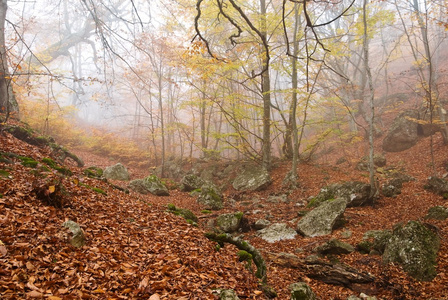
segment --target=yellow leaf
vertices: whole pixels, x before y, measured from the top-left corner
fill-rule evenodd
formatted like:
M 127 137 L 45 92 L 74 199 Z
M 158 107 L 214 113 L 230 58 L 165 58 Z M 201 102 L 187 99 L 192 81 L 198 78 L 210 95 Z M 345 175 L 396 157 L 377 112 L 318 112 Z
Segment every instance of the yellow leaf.
M 95 294 L 102 294 L 106 292 L 102 289 L 100 288 L 92 292 Z
M 257 296 L 262 294 L 264 292 L 256 290 L 254 291 L 253 291 L 256 296 L 257 294 Z
M 51 193 L 55 192 L 55 186 L 49 186 L 48 191 Z

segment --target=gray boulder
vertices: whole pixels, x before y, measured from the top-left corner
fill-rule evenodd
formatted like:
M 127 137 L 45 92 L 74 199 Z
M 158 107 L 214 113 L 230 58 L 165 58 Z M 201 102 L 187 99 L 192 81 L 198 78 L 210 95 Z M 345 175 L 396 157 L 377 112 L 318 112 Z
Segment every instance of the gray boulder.
M 208 209 L 215 210 L 219 210 L 223 208 L 222 192 L 217 188 L 217 187 L 210 183 L 205 183 L 201 188 L 201 190 L 197 200 L 198 203 L 203 205 Z
M 439 206 L 434 206 L 436 207 L 431 207 L 428 211 L 427 216 L 426 214 L 425 219 L 445 220 L 448 219 L 448 209 L 447 207 Z
M 237 190 L 242 191 L 259 191 L 264 189 L 271 184 L 271 179 L 268 171 L 261 167 L 252 165 L 248 165 L 240 175 L 236 177 L 233 183 L 233 187 Z
M 312 207 L 317 206 L 324 202 L 328 200 L 339 199 L 343 199 L 346 201 L 347 207 L 353 207 L 371 204 L 372 200 L 370 197 L 370 192 L 371 188 L 369 184 L 357 181 L 353 181 L 353 182 L 335 183 L 322 188 L 318 195 L 316 197 L 312 198 L 307 207 Z
M 318 253 L 318 254 L 323 255 L 334 254 L 332 255 L 348 254 L 354 251 L 354 247 L 347 243 L 342 242 L 336 239 L 330 239 L 330 240 L 323 244 L 313 249 L 313 251 Z
M 170 195 L 168 190 L 166 186 L 162 183 L 158 177 L 154 175 L 150 175 L 143 179 L 143 182 L 149 192 L 154 195 L 159 196 L 168 196 Z
M 86 244 L 86 239 L 83 231 L 77 223 L 73 221 L 69 220 L 62 224 L 63 227 L 67 228 L 71 231 L 72 235 L 70 239 L 70 244 L 78 249 Z
M 282 240 L 294 239 L 295 238 L 297 234 L 295 230 L 289 227 L 284 223 L 275 223 L 270 226 L 265 228 L 258 231 L 257 230 L 257 235 L 264 240 L 270 243 L 273 243 Z
M 239 298 L 234 290 L 228 289 L 223 289 L 225 290 L 221 290 L 219 297 L 220 300 L 239 300 Z
M 182 191 L 189 192 L 194 190 L 199 189 L 206 183 L 203 179 L 198 176 L 194 174 L 186 174 L 182 179 L 180 183 L 181 184 L 180 189 Z
M 260 230 L 265 228 L 269 226 L 272 223 L 268 220 L 264 219 L 261 219 L 257 220 L 254 224 L 255 231 L 256 230 Z
M 103 175 L 106 179 L 119 180 L 125 181 L 129 180 L 129 174 L 127 170 L 121 163 L 117 163 L 116 165 L 107 167 L 104 171 Z
M 291 290 L 291 295 L 290 299 L 293 300 L 317 300 L 316 296 L 310 287 L 304 282 L 300 282 L 298 283 L 294 283 L 289 286 L 290 292 Z
M 361 242 L 357 244 L 356 248 L 359 252 L 363 253 L 372 254 L 382 254 L 385 249 L 387 244 L 392 236 L 392 232 L 389 230 L 371 230 L 364 233 L 363 238 Z
M 398 152 L 406 150 L 414 146 L 417 142 L 419 138 L 418 133 L 417 125 L 418 125 L 416 121 L 419 117 L 419 112 L 416 110 L 409 110 L 403 112 L 395 118 L 385 138 L 384 138 L 382 147 L 384 151 L 391 152 Z
M 241 224 L 241 221 L 243 217 L 243 213 L 241 212 L 237 212 L 235 213 L 230 213 L 219 215 L 216 219 L 216 225 L 218 229 L 224 232 L 229 233 L 236 232 L 239 228 Z
M 143 179 L 139 179 L 133 180 L 129 183 L 129 189 L 130 189 L 142 194 L 146 194 L 150 193 L 157 196 L 169 196 L 169 192 L 165 185 L 162 183 L 158 177 L 154 175 L 151 175 Z
M 338 199 L 331 201 L 327 201 L 318 207 L 314 209 L 307 214 L 298 222 L 297 227 L 297 231 L 305 236 L 311 237 L 320 236 L 331 234 L 332 230 L 337 227 L 343 224 L 343 217 L 347 204 L 346 199 Z
M 411 221 L 404 225 L 400 224 L 394 227 L 392 236 L 387 244 L 382 258 L 385 263 L 394 262 L 401 264 L 403 268 L 409 275 L 418 280 L 425 281 L 432 281 L 437 274 L 435 266 L 436 266 L 437 253 L 439 249 L 440 243 L 439 237 L 424 225 L 416 221 Z
M 357 163 L 356 169 L 357 169 L 361 171 L 368 171 L 369 169 L 369 158 L 370 157 L 366 156 L 361 159 L 361 161 Z M 385 157 L 383 155 L 377 154 L 378 155 L 374 155 L 373 159 L 375 168 L 376 167 L 383 167 L 386 165 L 387 161 Z
M 432 176 L 428 178 L 427 182 L 424 187 L 425 189 L 430 191 L 441 196 L 446 199 L 448 199 L 448 181 L 444 179 L 437 177 Z

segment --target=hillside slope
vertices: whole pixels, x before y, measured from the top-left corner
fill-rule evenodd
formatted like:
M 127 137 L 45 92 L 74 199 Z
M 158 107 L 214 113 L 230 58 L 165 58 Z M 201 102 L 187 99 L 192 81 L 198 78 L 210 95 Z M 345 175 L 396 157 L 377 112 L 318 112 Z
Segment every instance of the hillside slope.
M 203 208 L 188 194 L 174 190 L 168 198 L 122 192 L 109 183 L 84 176 L 80 168 L 69 166 L 74 175 L 61 177 L 55 170 L 37 171 L 43 166 L 42 159 L 50 156 L 50 149 L 32 146 L 4 132 L 0 136 L 0 152 L 30 157 L 39 162 L 36 168 L 25 166 L 14 156 L 7 161 L 0 162 L 1 175 L 0 180 L 0 238 L 7 252 L 0 254 L 0 298 L 5 299 L 30 298 L 71 299 L 147 299 L 156 293 L 160 299 L 214 299 L 213 289 L 234 288 L 241 299 L 265 299 L 254 275 L 238 260 L 236 247 L 228 245 L 216 252 L 214 243 L 204 237 L 206 223 L 217 214 L 206 215 L 201 212 Z M 401 194 L 394 198 L 381 197 L 375 207 L 349 208 L 346 212 L 347 224 L 328 236 L 313 238 L 297 237 L 292 240 L 269 243 L 259 238 L 253 230 L 244 233 L 243 237 L 260 250 L 267 260 L 268 283 L 276 289 L 280 299 L 289 299 L 288 285 L 300 281 L 306 281 L 321 299 L 344 299 L 362 292 L 383 299 L 448 299 L 448 221 L 427 221 L 438 229 L 441 240 L 437 270 L 439 275 L 431 282 L 418 282 L 412 279 L 397 265 L 383 265 L 380 256 L 369 256 L 358 252 L 336 257 L 339 261 L 376 276 L 375 283 L 346 287 L 328 284 L 307 277 L 305 269 L 280 266 L 268 258 L 268 253 L 291 253 L 302 259 L 311 254 L 314 247 L 332 238 L 342 238 L 344 232 L 352 232 L 344 241 L 356 246 L 361 240 L 365 231 L 375 229 L 390 229 L 399 222 L 422 220 L 429 208 L 436 205 L 447 205 L 446 200 L 423 189 L 424 182 L 430 174 L 428 140 L 422 140 L 416 147 L 400 153 L 386 154 L 389 164 L 403 169 L 418 180 L 405 183 Z M 283 194 L 281 182 L 290 165 L 281 161 L 272 172 L 273 184 L 266 191 L 242 194 L 237 202 L 229 198 L 236 193 L 228 188 L 224 209 L 218 213 L 242 211 L 250 224 L 263 217 L 273 222 L 284 222 L 294 229 L 300 212 L 310 196 L 317 194 L 320 188 L 330 183 L 351 180 L 367 181 L 365 172 L 355 170 L 354 165 L 359 158 L 355 151 L 348 151 L 347 161 L 344 165 L 334 166 L 338 153 L 327 155 L 320 164 L 303 164 L 299 166 L 300 188 L 289 194 L 287 202 L 269 202 L 269 196 Z M 58 181 L 66 187 L 67 205 L 61 209 L 46 205 L 36 197 L 36 187 L 42 187 L 51 194 Z M 68 219 L 80 224 L 87 237 L 87 244 L 78 250 L 67 243 L 67 231 L 61 226 Z M 168 212 L 165 206 L 169 203 L 191 210 L 201 216 L 198 228 L 189 224 L 183 219 Z M 447 162 L 446 147 L 436 138 L 436 164 L 440 174 Z M 88 166 L 95 165 L 103 167 L 114 163 L 103 157 L 94 156 L 88 153 L 78 153 Z M 130 170 L 134 177 L 143 176 L 145 170 Z M 113 182 L 124 187 L 124 182 Z

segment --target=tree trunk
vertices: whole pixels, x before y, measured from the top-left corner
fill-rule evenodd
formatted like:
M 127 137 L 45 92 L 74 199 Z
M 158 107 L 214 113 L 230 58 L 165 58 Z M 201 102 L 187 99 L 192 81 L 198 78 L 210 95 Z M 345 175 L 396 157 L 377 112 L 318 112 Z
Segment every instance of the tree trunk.
M 263 55 L 263 62 L 262 66 L 263 70 L 261 83 L 263 103 L 263 133 L 262 156 L 262 164 L 264 169 L 269 170 L 271 167 L 271 137 L 270 133 L 271 121 L 271 106 L 270 83 L 269 65 L 270 63 L 268 49 L 264 48 Z M 267 32 L 266 9 L 266 4 L 265 0 L 260 0 L 261 14 L 261 37 L 265 45 L 267 45 Z
M 0 67 L 0 112 L 5 113 L 6 115 L 6 119 L 9 117 L 10 113 L 19 113 L 19 108 L 17 102 L 14 95 L 11 83 L 12 83 L 8 65 L 5 40 L 5 31 L 6 15 L 8 7 L 7 0 L 0 0 L 0 58 L 1 62 Z
M 374 97 L 374 90 L 371 72 L 369 64 L 369 41 L 367 23 L 367 6 L 368 0 L 364 0 L 363 5 L 363 24 L 364 28 L 363 41 L 364 67 L 368 83 L 369 89 L 369 104 L 370 108 L 369 129 L 369 179 L 371 188 L 370 195 L 371 200 L 373 204 L 377 193 L 377 188 L 375 179 L 374 150 L 374 120 L 375 116 Z

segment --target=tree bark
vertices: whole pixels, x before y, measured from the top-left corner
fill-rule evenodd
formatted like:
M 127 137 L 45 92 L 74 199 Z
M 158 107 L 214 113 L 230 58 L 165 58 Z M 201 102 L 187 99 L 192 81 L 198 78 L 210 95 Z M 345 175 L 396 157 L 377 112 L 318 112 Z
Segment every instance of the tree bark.
M 5 31 L 6 15 L 8 7 L 7 0 L 0 0 L 0 66 L 0 112 L 5 113 L 7 119 L 11 113 L 19 113 L 19 108 L 13 92 L 12 85 L 11 75 L 9 71 L 7 56 L 6 46 L 5 41 Z

